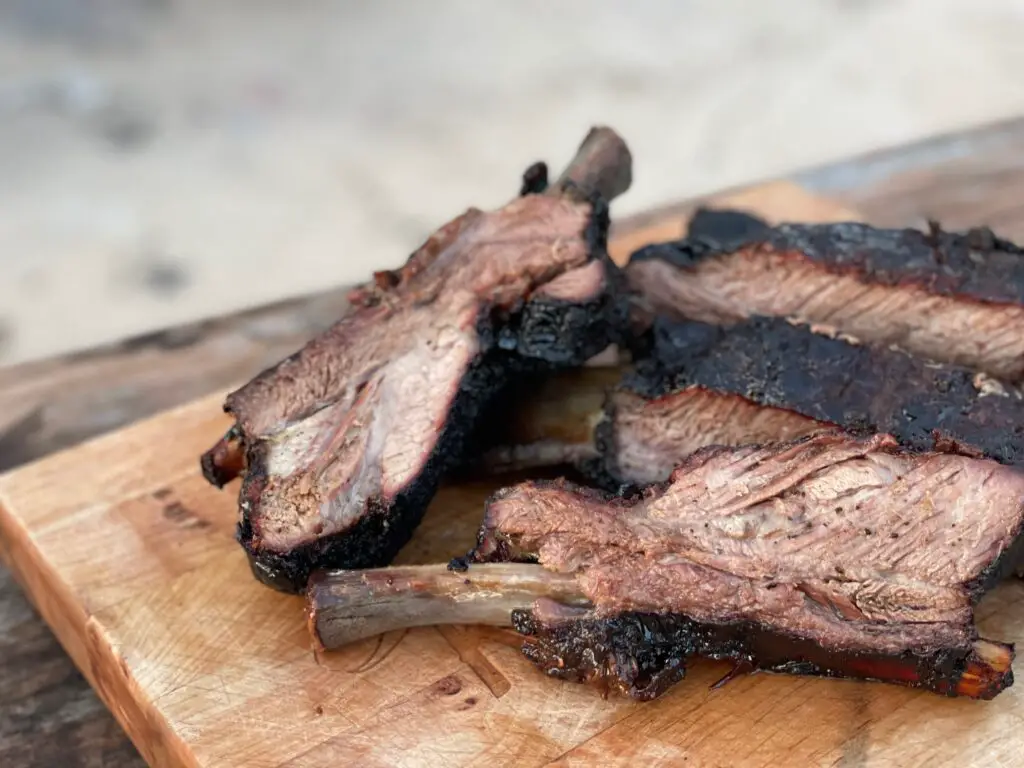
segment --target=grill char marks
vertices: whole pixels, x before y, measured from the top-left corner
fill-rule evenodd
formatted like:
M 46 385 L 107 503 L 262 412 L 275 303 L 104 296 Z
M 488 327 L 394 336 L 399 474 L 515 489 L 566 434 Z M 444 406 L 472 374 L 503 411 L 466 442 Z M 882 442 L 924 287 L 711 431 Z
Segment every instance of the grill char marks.
M 651 312 L 713 323 L 733 323 L 751 315 L 784 316 L 828 326 L 867 342 L 898 346 L 923 357 L 968 366 L 1014 382 L 1024 377 L 1024 257 L 1020 248 L 982 228 L 958 235 L 934 228 L 931 232 L 877 229 L 860 223 L 815 225 L 783 225 L 758 233 L 755 227 L 718 230 L 713 237 L 699 236 L 643 248 L 634 254 L 626 271 L 631 285 Z
M 606 255 L 607 202 L 629 186 L 631 159 L 623 141 L 609 129 L 594 129 L 561 179 L 541 193 L 528 193 L 493 213 L 472 209 L 440 229 L 397 270 L 377 273 L 372 282 L 350 293 L 351 310 L 329 330 L 228 397 L 224 409 L 236 418 L 236 428 L 202 458 L 207 479 L 220 486 L 238 472 L 236 443 L 245 451 L 238 538 L 249 554 L 257 578 L 284 591 L 302 590 L 312 568 L 368 568 L 386 564 L 410 537 L 444 473 L 461 460 L 481 414 L 495 398 L 520 377 L 580 364 L 613 342 L 625 312 L 615 295 L 616 269 Z
M 549 673 L 569 679 L 598 681 L 638 698 L 652 698 L 681 677 L 691 655 L 727 658 L 778 671 L 885 680 L 947 694 L 990 698 L 1012 682 L 1012 647 L 979 638 L 973 623 L 973 605 L 1015 558 L 1024 519 L 1024 476 L 995 462 L 951 454 L 905 452 L 885 434 L 858 439 L 841 433 L 825 433 L 787 443 L 702 450 L 683 463 L 668 481 L 627 500 L 563 483 L 526 483 L 498 493 L 489 503 L 478 546 L 470 558 L 476 562 L 534 562 L 557 575 L 573 574 L 590 607 L 542 600 L 516 613 L 515 625 L 527 635 L 526 654 Z

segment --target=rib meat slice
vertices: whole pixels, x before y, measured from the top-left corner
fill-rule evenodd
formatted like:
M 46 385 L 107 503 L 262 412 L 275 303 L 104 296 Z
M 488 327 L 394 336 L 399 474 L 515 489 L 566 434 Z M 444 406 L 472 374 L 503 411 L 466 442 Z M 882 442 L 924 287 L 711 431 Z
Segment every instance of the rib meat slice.
M 244 464 L 238 537 L 249 555 L 257 578 L 286 592 L 303 588 L 312 568 L 380 566 L 390 561 L 418 523 L 444 471 L 460 461 L 477 420 L 495 397 L 518 376 L 580 364 L 609 345 L 625 314 L 612 289 L 617 276 L 606 252 L 607 202 L 629 187 L 631 158 L 617 134 L 605 128 L 592 130 L 563 176 L 549 187 L 543 165 L 532 166 L 524 183 L 524 194 L 494 213 L 472 209 L 436 231 L 399 270 L 376 273 L 374 281 L 351 292 L 349 311 L 338 323 L 293 355 L 228 396 L 224 409 L 236 418 L 236 425 L 201 461 L 208 480 L 219 485 L 231 480 Z
M 784 316 L 816 324 L 824 324 L 866 342 L 898 346 L 926 358 L 968 366 L 1012 382 L 1024 378 L 1024 257 L 1020 248 L 982 228 L 959 234 L 943 232 L 935 225 L 930 232 L 877 229 L 861 223 L 786 225 L 759 231 L 757 227 L 739 228 L 717 227 L 712 234 L 646 247 L 634 253 L 626 271 L 631 287 L 653 313 L 714 323 L 733 323 L 751 315 Z
M 665 480 L 682 459 L 708 444 L 739 445 L 790 439 L 838 427 L 854 433 L 887 432 L 901 444 L 918 450 L 960 451 L 1015 465 L 1024 464 L 1024 398 L 1018 389 L 959 366 L 927 362 L 898 350 L 857 344 L 811 331 L 807 326 L 776 318 L 756 317 L 728 327 L 656 319 L 645 358 L 632 367 L 583 369 L 551 378 L 518 407 L 517 416 L 495 435 L 496 445 L 482 455 L 481 464 L 490 471 L 562 464 L 574 464 L 600 485 L 645 484 Z
M 526 636 L 522 651 L 548 675 L 576 681 L 594 681 L 638 699 L 653 699 L 683 677 L 692 656 L 731 659 L 752 669 L 886 681 L 955 696 L 990 699 L 1012 683 L 1013 646 L 979 637 L 973 622 L 975 601 L 1008 569 L 1018 551 L 1024 522 L 1024 475 L 996 462 L 954 454 L 908 452 L 887 435 L 858 437 L 832 432 L 770 445 L 702 449 L 677 468 L 667 481 L 628 499 L 558 481 L 524 483 L 498 492 L 489 502 L 477 546 L 460 574 L 389 571 L 327 575 L 310 590 L 311 628 L 324 647 L 334 647 L 384 629 L 438 622 L 510 623 Z
M 607 399 L 605 420 L 597 427 L 596 443 L 604 460 L 604 469 L 621 482 L 652 482 L 666 479 L 681 458 L 710 443 L 736 445 L 803 436 L 830 426 L 854 432 L 887 432 L 901 444 L 915 449 L 969 452 L 1008 464 L 1024 464 L 1024 399 L 1018 389 L 962 367 L 927 362 L 898 350 L 858 344 L 812 332 L 808 327 L 777 318 L 756 317 L 731 327 L 657 320 L 654 328 L 652 354 Z

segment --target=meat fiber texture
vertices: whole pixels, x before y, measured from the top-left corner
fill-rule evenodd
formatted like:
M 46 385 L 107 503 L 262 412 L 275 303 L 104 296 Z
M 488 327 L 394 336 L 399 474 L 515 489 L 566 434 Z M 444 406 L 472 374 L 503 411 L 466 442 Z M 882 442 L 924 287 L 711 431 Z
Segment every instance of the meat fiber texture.
M 471 209 L 433 234 L 399 270 L 379 273 L 372 282 L 351 293 L 351 309 L 336 325 L 228 397 L 224 409 L 236 418 L 236 427 L 202 459 L 206 477 L 220 486 L 243 469 L 238 536 L 259 579 L 283 591 L 301 590 L 313 568 L 365 568 L 388 564 L 418 524 L 444 472 L 460 462 L 482 411 L 521 377 L 581 364 L 613 341 L 624 314 L 613 289 L 618 276 L 606 253 L 608 210 L 601 198 L 570 187 L 564 195 L 527 193 L 493 213 Z
M 809 327 L 782 319 L 758 317 L 727 327 L 695 322 L 655 321 L 650 354 L 607 398 L 604 419 L 596 429 L 596 444 L 603 468 L 617 483 L 646 483 L 664 480 L 682 458 L 709 444 L 735 445 L 794 438 L 837 426 L 855 433 L 886 432 L 901 444 L 918 450 L 958 451 L 1016 465 L 1024 464 L 1024 399 L 1019 390 L 960 366 L 931 363 L 898 350 L 858 344 L 812 332 Z
M 720 213 L 718 221 L 707 220 L 681 241 L 648 246 L 634 253 L 626 270 L 630 284 L 648 313 L 728 325 L 754 315 L 790 317 L 879 345 L 896 346 L 923 357 L 973 368 L 1014 383 L 1024 378 L 1024 255 L 1019 247 L 982 228 L 961 234 L 944 232 L 934 225 L 928 233 L 912 229 L 879 229 L 860 223 L 810 225 L 787 224 L 772 228 L 757 228 L 755 219 L 726 221 Z
M 975 602 L 1017 557 L 1024 520 L 1024 475 L 999 463 L 956 454 L 907 451 L 888 435 L 857 437 L 835 432 L 770 445 L 703 449 L 678 466 L 668 482 L 651 486 L 631 499 L 612 496 L 559 481 L 525 483 L 499 492 L 490 502 L 472 562 L 533 562 L 556 575 L 572 574 L 589 607 L 542 599 L 515 617 L 515 625 L 528 636 L 524 652 L 549 675 L 577 681 L 594 681 L 639 699 L 653 698 L 683 677 L 688 660 L 695 655 L 731 659 L 748 667 L 807 674 L 877 679 L 954 695 L 990 698 L 1012 683 L 1012 646 L 979 638 L 973 620 Z

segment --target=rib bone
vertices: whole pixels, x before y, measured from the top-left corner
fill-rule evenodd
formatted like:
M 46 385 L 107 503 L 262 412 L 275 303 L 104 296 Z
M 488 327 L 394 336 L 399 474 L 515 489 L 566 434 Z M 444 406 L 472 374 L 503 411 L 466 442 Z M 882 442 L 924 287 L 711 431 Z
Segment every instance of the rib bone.
M 538 598 L 545 597 L 569 604 L 587 604 L 573 576 L 554 573 L 532 564 L 496 563 L 476 566 L 464 572 L 450 570 L 444 565 L 397 566 L 359 571 L 336 571 L 317 574 L 311 581 L 308 592 L 309 626 L 320 649 L 333 649 L 389 631 L 414 627 L 445 624 L 473 624 L 512 627 L 512 611 L 530 609 Z

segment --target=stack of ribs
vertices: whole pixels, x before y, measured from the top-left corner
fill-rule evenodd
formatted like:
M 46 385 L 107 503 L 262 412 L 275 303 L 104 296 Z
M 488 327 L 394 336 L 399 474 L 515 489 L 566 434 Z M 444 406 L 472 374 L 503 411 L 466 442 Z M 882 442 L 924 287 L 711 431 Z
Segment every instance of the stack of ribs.
M 771 226 L 742 212 L 700 210 L 682 241 L 643 247 L 621 271 L 607 258 L 608 204 L 631 184 L 630 152 L 613 130 L 593 128 L 563 175 L 550 184 L 542 162 L 526 170 L 518 198 L 493 213 L 471 210 L 440 229 L 397 271 L 383 272 L 351 294 L 351 309 L 334 327 L 227 398 L 236 425 L 201 459 L 205 476 L 218 487 L 240 476 L 238 537 L 259 580 L 281 590 L 307 592 L 310 630 L 320 648 L 331 649 L 394 629 L 450 623 L 510 626 L 522 636 L 522 653 L 547 674 L 647 701 L 679 681 L 697 657 L 731 660 L 737 672 L 756 670 L 883 681 L 955 696 L 990 699 L 1012 683 L 1013 645 L 979 636 L 973 610 L 983 593 L 1018 566 L 1024 545 L 1024 289 L 1024 252 L 988 231 L 882 230 L 859 224 Z M 442 478 L 462 472 L 552 471 L 572 479 L 525 481 L 497 491 L 486 505 L 476 547 L 448 564 L 389 566 L 410 537 Z M 594 364 L 610 348 L 623 350 L 609 365 Z
M 732 289 L 709 290 L 703 306 L 684 293 L 669 303 L 665 297 L 672 280 L 649 282 L 650 264 L 674 270 L 652 257 L 654 253 L 741 251 L 714 244 L 721 241 L 753 242 L 745 252 L 752 263 L 775 260 L 775 251 L 764 244 L 780 236 L 766 223 L 742 214 L 701 210 L 693 219 L 688 239 L 679 244 L 646 247 L 634 255 L 626 271 L 638 306 L 659 308 L 634 341 L 638 360 L 620 369 L 585 368 L 555 376 L 518 406 L 519 418 L 508 421 L 479 463 L 490 472 L 563 464 L 576 464 L 592 483 L 614 487 L 663 481 L 682 458 L 707 445 L 741 445 L 809 435 L 823 429 L 841 428 L 855 434 L 888 433 L 906 448 L 957 452 L 1013 465 L 1024 463 L 1024 399 L 1017 387 L 1024 367 L 1024 252 L 980 230 L 965 236 L 870 230 L 862 225 L 816 226 L 817 257 L 829 264 L 841 255 L 855 262 L 883 261 L 888 252 L 849 250 L 849 229 L 874 232 L 875 239 L 917 243 L 927 254 L 911 248 L 906 275 L 886 271 L 877 279 L 920 292 L 928 252 L 933 260 L 930 286 L 969 285 L 1015 279 L 1019 298 L 985 300 L 958 293 L 942 301 L 963 303 L 960 313 L 973 312 L 978 328 L 1004 333 L 984 341 L 969 333 L 950 334 L 938 355 L 911 354 L 926 334 L 904 330 L 904 347 L 892 342 L 899 322 L 885 320 L 897 298 L 910 301 L 892 287 L 893 296 L 836 326 L 857 296 L 877 289 L 874 270 L 859 275 L 865 285 L 832 306 L 810 304 L 801 315 L 712 316 L 728 297 L 748 285 L 738 279 Z M 772 287 L 759 265 L 749 278 L 761 289 L 783 297 L 794 291 L 784 271 Z M 1015 371 L 1004 379 L 957 361 L 988 359 L 988 370 Z M 927 312 L 938 299 L 928 294 L 920 298 L 920 313 Z M 852 336 L 853 329 L 869 334 L 863 338 Z M 998 296 L 1010 295 L 1004 284 Z M 832 238 L 837 252 L 827 249 Z

